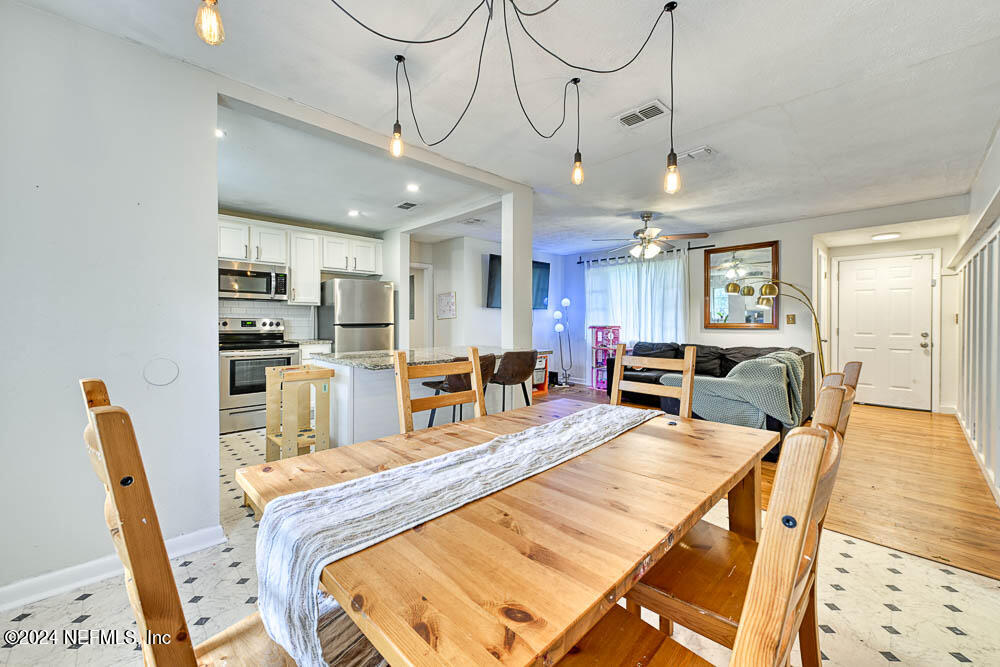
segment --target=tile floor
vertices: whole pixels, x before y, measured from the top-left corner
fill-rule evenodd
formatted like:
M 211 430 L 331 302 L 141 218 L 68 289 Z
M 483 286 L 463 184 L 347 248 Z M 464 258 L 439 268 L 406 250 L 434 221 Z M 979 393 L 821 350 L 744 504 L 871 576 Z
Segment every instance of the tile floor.
M 892 663 L 930 666 L 960 664 L 1000 665 L 1000 582 L 829 531 L 825 532 L 819 561 L 821 645 L 827 665 L 859 666 Z M 236 468 L 264 461 L 263 430 L 221 436 L 220 486 L 222 493 L 222 523 L 229 540 L 224 544 L 173 560 L 174 575 L 195 644 L 255 611 L 257 586 L 254 562 L 255 521 L 247 509 L 240 506 L 243 497 L 232 476 Z M 96 634 L 88 645 L 83 631 L 75 644 L 62 630 L 127 630 L 136 627 L 121 578 L 116 577 L 0 614 L 0 629 L 56 631 L 55 643 L 39 646 L 0 644 L 0 665 L 142 665 L 141 654 L 135 645 L 96 645 Z M 677 627 L 675 637 L 715 664 L 726 664 L 729 650 Z M 724 522 L 726 518 L 724 501 L 709 514 L 709 521 Z M 797 651 L 791 663 L 799 665 Z

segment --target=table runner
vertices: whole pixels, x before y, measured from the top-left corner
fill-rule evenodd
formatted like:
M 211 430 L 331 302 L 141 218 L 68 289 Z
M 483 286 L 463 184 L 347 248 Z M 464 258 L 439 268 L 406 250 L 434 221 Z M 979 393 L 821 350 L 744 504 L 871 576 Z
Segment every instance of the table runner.
M 495 438 L 490 442 L 337 484 L 282 496 L 266 504 L 256 540 L 259 609 L 267 634 L 287 651 L 300 667 L 325 666 L 316 627 L 321 605 L 325 614 L 343 612 L 329 595 L 317 594 L 322 569 L 328 564 L 578 456 L 663 413 L 621 406 L 599 405 L 545 424 Z

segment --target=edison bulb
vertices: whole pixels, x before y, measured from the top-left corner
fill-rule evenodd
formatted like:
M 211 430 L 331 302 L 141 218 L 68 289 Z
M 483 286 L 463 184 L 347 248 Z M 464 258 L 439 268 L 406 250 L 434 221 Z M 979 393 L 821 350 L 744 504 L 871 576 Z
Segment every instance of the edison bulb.
M 565 328 L 563 324 L 561 323 L 556 323 L 554 327 L 555 332 L 559 333 L 563 332 Z
M 569 298 L 564 297 L 561 301 L 561 303 L 562 307 L 567 308 L 571 305 L 571 302 Z
M 574 162 L 571 174 L 571 183 L 575 185 L 581 185 L 584 181 L 584 172 L 582 164 L 582 158 L 581 154 L 578 150 L 574 156 Z
M 403 143 L 401 137 L 401 126 L 399 122 L 395 122 L 393 129 L 393 133 L 389 143 L 389 151 L 392 157 L 398 158 L 403 155 Z
M 553 318 L 556 320 L 561 320 L 563 316 L 562 312 L 557 310 L 553 312 Z
M 674 194 L 679 191 L 681 184 L 680 175 L 676 166 L 668 167 L 664 181 L 664 191 L 669 194 Z
M 198 36 L 205 42 L 210 45 L 215 46 L 220 45 L 225 39 L 225 34 L 221 18 L 217 6 L 217 0 L 203 0 L 196 15 L 195 25 Z

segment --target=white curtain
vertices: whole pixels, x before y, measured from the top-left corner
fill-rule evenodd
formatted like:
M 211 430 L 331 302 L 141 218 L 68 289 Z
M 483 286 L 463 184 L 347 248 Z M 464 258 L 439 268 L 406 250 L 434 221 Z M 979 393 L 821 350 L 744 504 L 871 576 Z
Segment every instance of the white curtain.
M 587 326 L 608 325 L 621 325 L 621 341 L 629 344 L 639 341 L 662 342 L 685 342 L 688 311 L 688 250 L 676 250 L 662 254 L 662 258 L 643 261 L 587 261 L 585 274 Z

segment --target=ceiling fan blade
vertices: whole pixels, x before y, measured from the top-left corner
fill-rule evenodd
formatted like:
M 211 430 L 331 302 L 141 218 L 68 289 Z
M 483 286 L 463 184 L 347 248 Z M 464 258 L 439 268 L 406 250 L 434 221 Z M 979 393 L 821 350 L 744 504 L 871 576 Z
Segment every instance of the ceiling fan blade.
M 662 235 L 656 238 L 658 240 L 673 240 L 696 239 L 709 238 L 709 233 L 689 233 L 687 234 L 680 234 Z
M 611 239 L 591 239 L 592 242 L 603 242 L 624 241 L 629 241 L 632 239 L 620 238 L 615 238 Z

